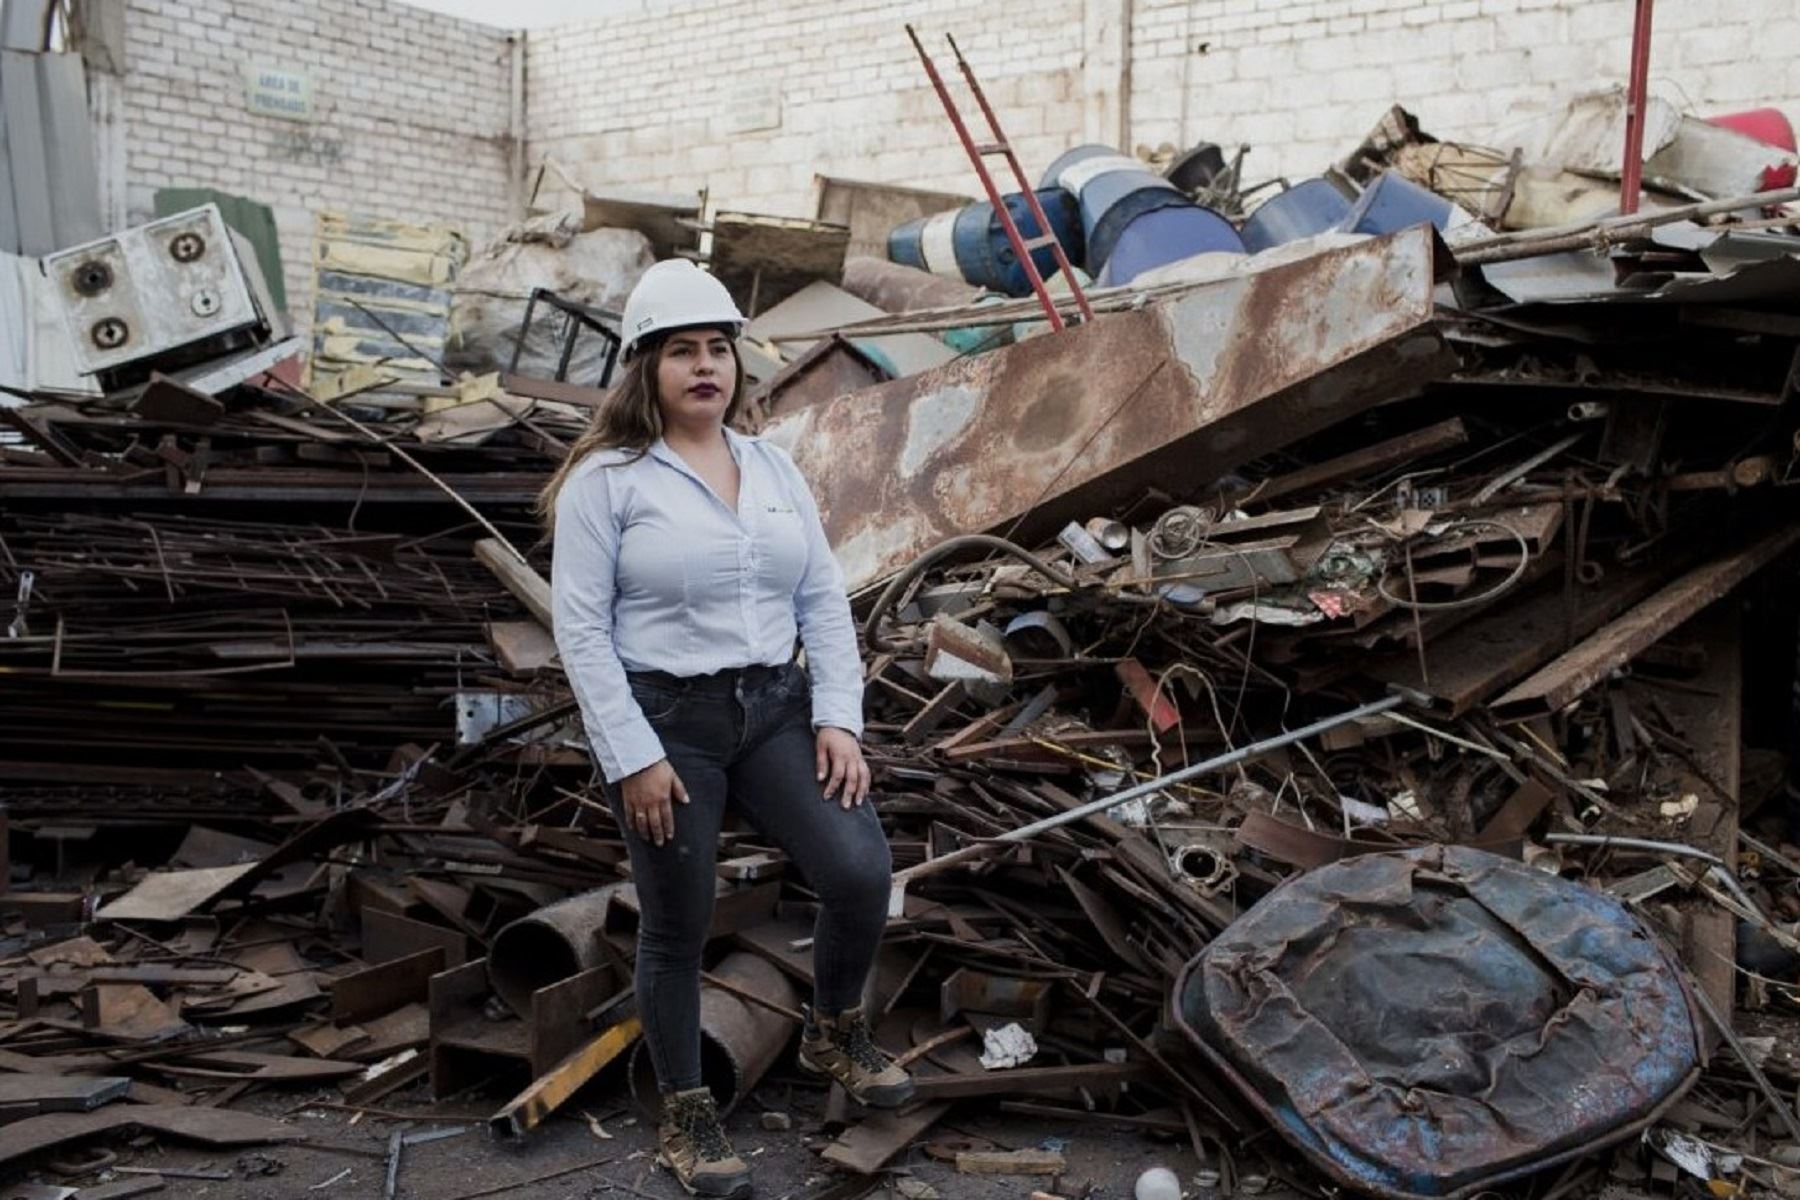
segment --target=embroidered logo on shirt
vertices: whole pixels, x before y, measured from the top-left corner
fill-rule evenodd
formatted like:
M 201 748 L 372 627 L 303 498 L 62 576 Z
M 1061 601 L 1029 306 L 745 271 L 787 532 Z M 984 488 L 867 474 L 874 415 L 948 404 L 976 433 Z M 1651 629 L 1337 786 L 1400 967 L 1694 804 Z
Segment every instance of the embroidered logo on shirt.
M 765 505 L 765 511 L 772 514 L 791 515 L 795 515 L 797 510 L 791 507 L 776 505 Z

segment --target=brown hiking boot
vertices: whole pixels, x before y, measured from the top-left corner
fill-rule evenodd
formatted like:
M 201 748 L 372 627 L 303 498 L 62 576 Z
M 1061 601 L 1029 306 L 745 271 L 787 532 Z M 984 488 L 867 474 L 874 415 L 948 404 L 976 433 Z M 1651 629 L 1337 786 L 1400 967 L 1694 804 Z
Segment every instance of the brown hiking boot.
M 911 1098 L 914 1088 L 911 1076 L 873 1043 L 866 1017 L 860 1009 L 845 1010 L 834 1017 L 814 1013 L 809 1009 L 798 1058 L 801 1068 L 827 1075 L 846 1089 L 853 1099 L 874 1108 L 898 1108 Z
M 720 1125 L 715 1100 L 707 1087 L 664 1095 L 663 1117 L 658 1129 L 659 1161 L 671 1170 L 682 1187 L 691 1195 L 743 1200 L 753 1193 L 749 1167 L 735 1154 Z

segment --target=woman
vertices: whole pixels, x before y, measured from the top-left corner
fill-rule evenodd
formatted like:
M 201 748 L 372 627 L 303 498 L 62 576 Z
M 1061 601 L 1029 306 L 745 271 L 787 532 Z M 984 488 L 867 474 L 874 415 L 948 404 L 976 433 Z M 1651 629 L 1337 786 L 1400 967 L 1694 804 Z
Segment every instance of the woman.
M 862 678 L 849 606 L 810 491 L 785 451 L 727 427 L 743 398 L 743 372 L 733 344 L 745 321 L 719 281 L 682 259 L 650 267 L 627 301 L 622 327 L 626 372 L 547 488 L 542 503 L 554 531 L 553 597 L 555 636 L 630 856 L 641 911 L 634 987 L 662 1095 L 661 1156 L 690 1194 L 748 1196 L 750 1175 L 722 1133 L 712 1095 L 700 1082 L 699 972 L 714 899 L 717 838 L 729 805 L 786 853 L 821 901 L 815 931 L 815 991 L 799 1052 L 802 1066 L 829 1075 L 864 1104 L 892 1108 L 911 1096 L 912 1080 L 873 1045 L 861 1007 L 863 988 L 884 928 L 891 867 L 890 849 L 867 797 L 870 775 L 860 750 Z M 796 634 L 805 649 L 812 680 L 793 662 Z

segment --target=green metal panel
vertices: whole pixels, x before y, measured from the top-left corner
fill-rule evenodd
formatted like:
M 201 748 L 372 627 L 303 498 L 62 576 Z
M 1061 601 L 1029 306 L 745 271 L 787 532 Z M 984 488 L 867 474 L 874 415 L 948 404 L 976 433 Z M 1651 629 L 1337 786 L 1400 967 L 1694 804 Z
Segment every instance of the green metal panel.
M 210 203 L 217 204 L 227 225 L 250 241 L 255 250 L 257 261 L 268 286 L 271 299 L 276 310 L 285 314 L 288 304 L 276 226 L 271 208 L 265 204 L 209 188 L 158 188 L 154 198 L 155 215 L 159 217 L 170 215 Z

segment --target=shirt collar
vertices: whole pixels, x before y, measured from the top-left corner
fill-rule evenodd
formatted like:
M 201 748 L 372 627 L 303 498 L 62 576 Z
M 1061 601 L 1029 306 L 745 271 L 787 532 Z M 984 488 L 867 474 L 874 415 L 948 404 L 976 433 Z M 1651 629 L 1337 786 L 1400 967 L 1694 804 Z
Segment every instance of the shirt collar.
M 665 439 L 659 436 L 650 446 L 649 453 L 654 457 L 667 464 L 692 475 L 691 469 L 678 453 L 669 447 Z M 729 450 L 741 470 L 745 462 L 744 448 L 754 440 L 726 426 L 723 431 Z

